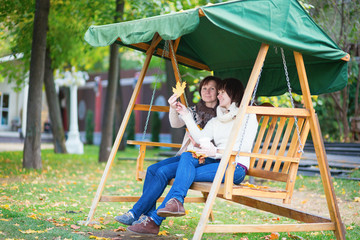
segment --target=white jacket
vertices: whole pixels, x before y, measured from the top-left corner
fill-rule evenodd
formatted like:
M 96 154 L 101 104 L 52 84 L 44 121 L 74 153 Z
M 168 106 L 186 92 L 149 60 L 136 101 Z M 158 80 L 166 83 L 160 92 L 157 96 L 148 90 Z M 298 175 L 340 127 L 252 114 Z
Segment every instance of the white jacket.
M 219 106 L 217 109 L 217 116 L 209 121 L 206 125 L 203 130 L 200 130 L 195 123 L 190 113 L 186 114 L 182 118 L 186 125 L 191 135 L 198 144 L 201 137 L 202 138 L 207 137 L 214 140 L 215 145 L 217 149 L 225 149 L 229 138 L 238 109 L 234 103 L 232 103 L 228 110 Z M 241 152 L 251 152 L 254 141 L 256 136 L 258 125 L 257 119 L 255 114 L 246 114 L 243 121 L 242 125 L 235 144 L 233 150 L 235 151 L 239 151 L 239 148 Z M 241 156 L 236 158 L 236 162 L 241 164 L 249 168 L 250 158 Z M 215 158 L 219 159 L 223 156 L 217 153 Z M 240 148 L 240 142 L 242 147 Z

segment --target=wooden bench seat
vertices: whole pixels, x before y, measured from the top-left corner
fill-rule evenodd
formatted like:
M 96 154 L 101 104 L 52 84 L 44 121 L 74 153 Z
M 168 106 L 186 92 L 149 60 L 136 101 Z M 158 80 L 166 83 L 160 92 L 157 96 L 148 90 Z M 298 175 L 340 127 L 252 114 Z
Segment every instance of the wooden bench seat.
M 307 119 L 309 115 L 307 111 L 270 107 L 257 107 L 249 107 L 249 112 L 257 114 L 259 125 L 255 142 L 251 153 L 240 152 L 240 153 L 233 151 L 228 162 L 228 166 L 225 175 L 225 181 L 220 186 L 218 194 L 222 194 L 225 199 L 232 199 L 233 195 L 282 199 L 284 203 L 290 203 L 295 183 L 298 167 L 302 152 L 299 150 L 299 146 L 304 146 L 309 130 L 309 125 Z M 247 175 L 257 178 L 273 181 L 284 182 L 285 188 L 275 188 L 269 185 L 257 186 L 247 184 L 233 185 L 233 177 L 235 169 L 235 157 L 237 154 L 241 156 L 246 156 L 250 157 L 250 166 Z M 180 148 L 181 144 L 160 143 L 141 141 L 131 141 L 126 142 L 129 144 L 141 146 L 137 162 L 136 175 L 136 179 L 140 181 L 145 178 L 146 172 L 143 167 L 147 147 L 152 146 L 175 147 Z M 204 194 L 209 192 L 213 182 L 194 182 L 190 189 L 200 191 Z M 220 149 L 218 152 L 223 153 Z M 296 121 L 294 116 L 296 113 Z M 299 143 L 300 138 L 301 144 Z

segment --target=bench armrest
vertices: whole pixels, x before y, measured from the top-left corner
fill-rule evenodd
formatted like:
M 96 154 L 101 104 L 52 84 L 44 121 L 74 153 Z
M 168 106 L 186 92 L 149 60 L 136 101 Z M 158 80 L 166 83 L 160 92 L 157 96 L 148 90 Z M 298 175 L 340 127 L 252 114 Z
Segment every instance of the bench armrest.
M 141 175 L 141 173 L 143 170 L 144 159 L 146 154 L 146 147 L 148 146 L 167 147 L 180 148 L 181 146 L 181 144 L 166 143 L 152 142 L 140 141 L 129 140 L 128 139 L 127 144 L 132 145 L 138 145 L 140 146 L 139 153 L 137 160 L 136 169 L 136 179 L 137 181 L 141 181 L 142 180 Z

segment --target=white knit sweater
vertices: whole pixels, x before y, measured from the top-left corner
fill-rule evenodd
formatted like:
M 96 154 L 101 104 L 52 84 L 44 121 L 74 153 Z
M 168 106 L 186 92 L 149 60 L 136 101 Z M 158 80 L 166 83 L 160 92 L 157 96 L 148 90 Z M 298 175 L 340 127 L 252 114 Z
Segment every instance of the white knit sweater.
M 195 123 L 190 113 L 186 114 L 182 118 L 186 125 L 191 135 L 198 144 L 201 137 L 202 138 L 207 137 L 214 140 L 215 146 L 219 149 L 225 149 L 231 132 L 238 109 L 234 103 L 232 103 L 228 110 L 224 108 L 219 106 L 217 109 L 217 116 L 209 121 L 206 125 L 203 130 L 200 130 Z M 240 152 L 251 152 L 254 141 L 256 136 L 258 125 L 257 119 L 255 114 L 246 114 L 241 127 L 235 144 L 233 150 L 238 151 L 240 146 L 241 138 L 242 140 Z M 250 160 L 251 158 L 247 157 L 240 156 L 236 158 L 236 162 L 241 164 L 249 168 Z M 215 158 L 220 159 L 223 155 L 217 153 Z M 246 130 L 244 126 L 245 126 L 246 124 Z

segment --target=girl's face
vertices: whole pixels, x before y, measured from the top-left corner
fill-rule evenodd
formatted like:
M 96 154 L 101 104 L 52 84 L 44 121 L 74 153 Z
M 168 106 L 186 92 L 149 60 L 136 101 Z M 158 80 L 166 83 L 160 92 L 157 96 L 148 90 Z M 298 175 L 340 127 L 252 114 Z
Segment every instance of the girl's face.
M 201 95 L 202 100 L 207 104 L 216 103 L 217 101 L 217 95 L 216 82 L 212 80 L 210 80 L 210 81 L 202 86 L 200 95 Z
M 229 108 L 232 102 L 230 97 L 228 95 L 224 89 L 222 89 L 218 91 L 218 95 L 217 97 L 219 101 L 219 106 L 224 107 L 227 109 Z

